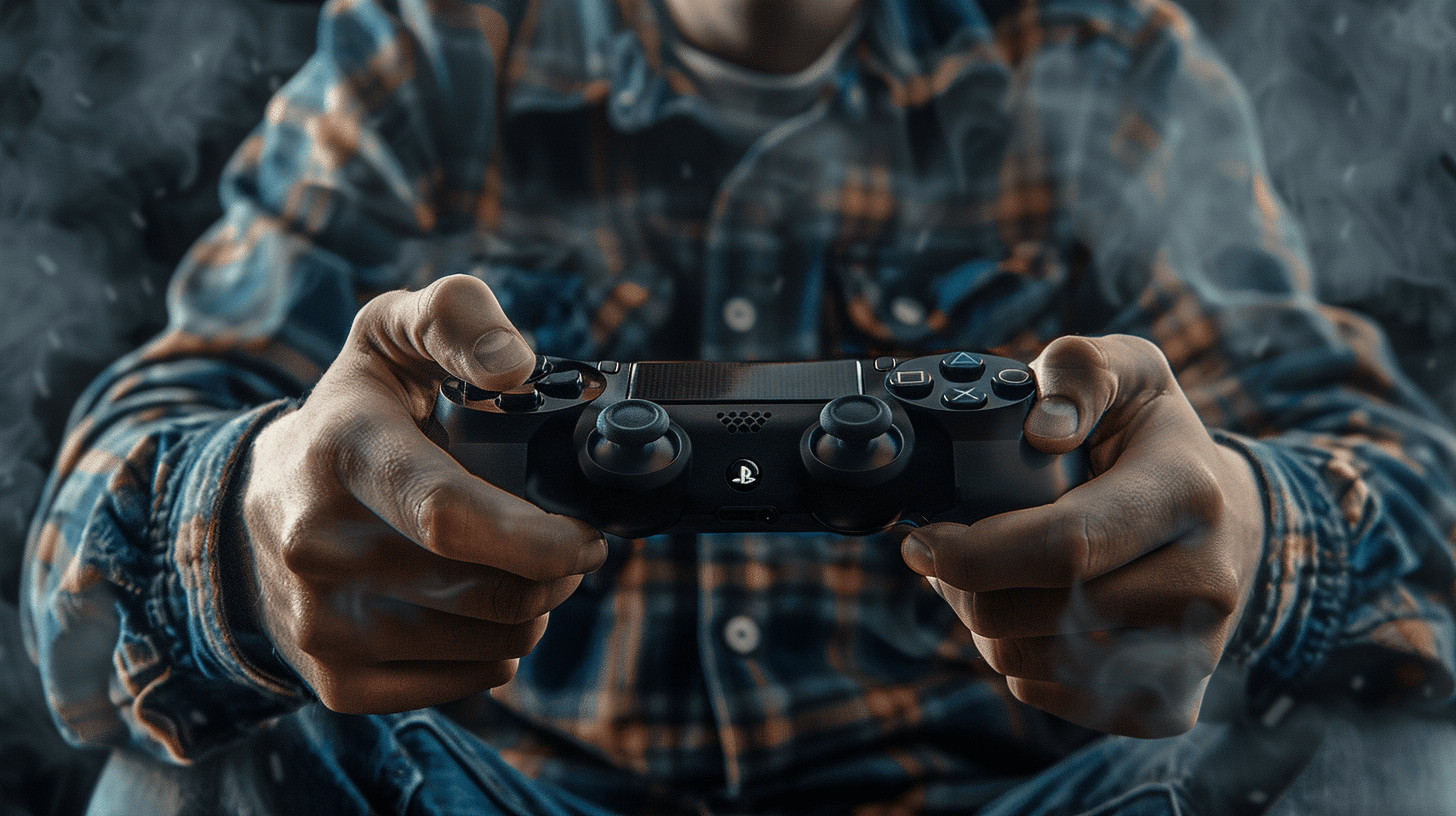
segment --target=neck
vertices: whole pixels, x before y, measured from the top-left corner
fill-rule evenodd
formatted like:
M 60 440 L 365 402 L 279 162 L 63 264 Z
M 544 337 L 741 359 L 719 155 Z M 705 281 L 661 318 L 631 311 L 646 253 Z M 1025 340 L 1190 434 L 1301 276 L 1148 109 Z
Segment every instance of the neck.
M 766 73 L 792 73 L 810 66 L 850 23 L 863 0 L 663 0 L 683 36 L 693 46 L 742 67 Z

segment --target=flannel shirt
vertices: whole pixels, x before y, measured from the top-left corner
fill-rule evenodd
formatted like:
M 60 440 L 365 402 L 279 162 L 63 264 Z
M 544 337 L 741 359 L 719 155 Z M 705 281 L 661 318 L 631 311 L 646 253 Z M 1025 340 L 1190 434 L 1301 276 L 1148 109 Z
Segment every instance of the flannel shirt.
M 340 346 L 359 303 L 376 293 L 460 271 L 482 276 L 538 351 L 583 359 L 797 359 L 977 349 L 1027 360 L 1058 334 L 1128 332 L 1155 340 L 1215 437 L 1248 457 L 1266 494 L 1267 556 L 1229 657 L 1246 666 L 1251 705 L 1321 688 L 1445 703 L 1452 694 L 1456 435 L 1395 369 L 1377 331 L 1359 317 L 1314 302 L 1302 240 L 1269 186 L 1243 94 L 1183 13 L 1162 0 L 871 0 L 863 32 L 814 104 L 745 147 L 727 139 L 669 43 L 675 32 L 660 0 L 333 0 L 322 13 L 317 54 L 278 94 L 224 176 L 225 217 L 194 247 L 171 286 L 168 330 L 109 369 L 82 398 L 32 532 L 25 582 L 28 639 L 59 724 L 78 743 L 139 745 L 183 761 L 311 699 L 258 632 L 229 620 L 222 596 L 236 573 L 225 551 L 241 454 L 262 424 L 297 401 Z M 983 800 L 1090 738 L 1015 701 L 984 665 L 955 616 L 882 538 L 746 535 L 613 541 L 608 564 L 562 606 L 513 681 L 461 717 L 516 766 L 597 797 L 643 785 L 682 796 L 743 802 L 839 802 L 897 795 L 911 810 Z

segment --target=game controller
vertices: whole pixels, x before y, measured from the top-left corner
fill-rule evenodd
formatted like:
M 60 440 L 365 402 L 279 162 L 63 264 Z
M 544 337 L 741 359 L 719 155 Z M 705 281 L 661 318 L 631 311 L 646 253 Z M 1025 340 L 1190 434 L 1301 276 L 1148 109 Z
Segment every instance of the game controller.
M 581 519 L 608 533 L 629 537 L 674 533 L 829 531 L 847 535 L 870 534 L 902 521 L 918 525 L 942 521 L 969 523 L 997 513 L 1051 502 L 1087 477 L 1086 457 L 1080 449 L 1061 456 L 1040 453 L 1023 440 L 1022 423 L 1037 393 L 1032 371 L 1020 362 L 968 351 L 915 358 L 805 362 L 583 362 L 543 356 L 522 390 L 490 392 L 453 378 L 443 382 L 434 411 L 446 450 L 471 473 L 546 510 Z

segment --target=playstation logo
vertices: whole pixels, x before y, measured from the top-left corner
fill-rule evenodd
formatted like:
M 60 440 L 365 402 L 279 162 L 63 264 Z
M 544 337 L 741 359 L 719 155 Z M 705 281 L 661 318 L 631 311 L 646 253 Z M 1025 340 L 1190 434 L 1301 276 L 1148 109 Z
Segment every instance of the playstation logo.
M 730 486 L 735 490 L 743 492 L 755 489 L 761 481 L 761 474 L 759 466 L 752 460 L 744 458 L 737 460 L 730 465 L 726 475 Z

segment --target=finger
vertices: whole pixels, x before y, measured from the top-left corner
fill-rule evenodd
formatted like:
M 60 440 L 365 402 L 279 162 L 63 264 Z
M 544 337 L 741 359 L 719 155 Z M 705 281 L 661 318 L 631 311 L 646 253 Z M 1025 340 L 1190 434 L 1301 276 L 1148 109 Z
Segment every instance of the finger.
M 508 320 L 492 291 L 482 281 L 466 275 L 444 277 L 418 292 L 393 291 L 376 297 L 362 307 L 355 320 L 346 349 L 358 352 L 363 360 L 381 359 L 404 380 L 434 385 L 444 372 L 490 390 L 504 390 L 520 386 L 535 368 L 535 353 Z
M 390 576 L 389 586 L 379 589 L 387 597 L 417 606 L 484 621 L 508 624 L 524 623 L 548 613 L 566 600 L 581 583 L 581 575 L 572 575 L 551 581 L 533 581 L 502 570 L 438 559 L 459 569 L 437 569 L 430 567 L 420 571 L 410 570 L 401 575 Z
M 1166 689 L 1151 683 L 1131 685 L 1115 691 L 1102 688 L 1090 689 L 1047 681 L 1008 677 L 1007 687 L 1018 700 L 1074 723 L 1109 733 L 1148 739 L 1175 736 L 1185 733 L 1196 724 L 1208 679 L 1204 678 L 1186 688 Z
M 1154 435 L 1141 439 L 1107 471 L 1064 494 L 1053 503 L 992 516 L 970 525 L 936 524 L 921 528 L 906 538 L 905 550 L 911 550 L 910 538 L 918 539 L 930 556 L 928 565 L 940 580 L 963 590 L 976 592 L 1021 587 L 1066 587 L 1101 576 L 1189 533 L 1221 512 L 1222 497 L 1213 473 L 1184 448 L 1166 445 Z M 907 559 L 912 568 L 928 566 L 922 561 L 918 564 Z
M 1147 686 L 1167 690 L 1179 689 L 1196 683 L 1214 671 L 1220 650 L 1210 648 L 1209 638 L 1200 633 L 1186 633 L 1175 627 L 1113 629 L 1045 637 L 1015 638 L 987 638 L 973 633 L 973 642 L 989 666 L 1004 676 L 1058 683 L 1115 693 L 1131 688 Z
M 505 624 L 458 616 L 375 596 L 356 588 L 346 588 L 324 593 L 319 603 L 324 606 L 296 631 L 296 650 L 312 662 L 331 666 L 355 666 L 412 660 L 495 661 L 519 658 L 529 653 L 543 634 L 548 618 L 544 615 L 521 624 Z
M 310 523 L 310 537 L 318 543 L 288 558 L 288 569 L 318 587 L 343 587 L 340 576 L 347 576 L 353 586 L 374 595 L 453 614 L 501 623 L 522 623 L 547 613 L 569 597 L 580 583 L 581 575 L 569 575 L 555 580 L 535 581 L 495 567 L 445 558 L 424 549 L 399 534 L 361 504 L 352 512 L 339 510 Z
M 965 609 L 958 610 L 970 630 L 988 638 L 1016 638 L 1041 637 L 1129 627 L 1150 628 L 1164 627 L 1188 632 L 1208 630 L 1221 624 L 1237 611 L 1240 583 L 1232 571 L 1189 558 L 1191 545 L 1173 542 L 1145 556 L 1135 565 L 1070 588 L 1023 588 L 965 593 Z
M 324 412 L 326 425 L 316 436 L 329 453 L 321 459 L 332 463 L 332 477 L 347 491 L 405 537 L 437 556 L 498 568 L 536 581 L 549 581 L 596 570 L 606 558 L 606 544 L 597 531 L 582 522 L 544 512 L 528 502 L 476 478 L 431 441 L 402 412 Z
M 334 711 L 350 714 L 381 714 L 412 710 L 444 704 L 505 684 L 514 676 L 519 661 L 514 660 L 471 662 L 427 660 L 423 661 L 405 661 L 326 672 L 315 678 L 304 676 L 323 704 Z
M 1175 381 L 1164 357 L 1155 345 L 1141 338 L 1123 335 L 1112 335 L 1098 338 L 1068 336 L 1054 339 L 1030 365 L 1036 375 L 1039 397 L 1028 413 L 1023 427 L 1027 441 L 1040 451 L 1057 454 L 1066 453 L 1086 441 L 1108 412 L 1114 410 L 1121 412 L 1136 405 L 1141 398 L 1162 392 Z

